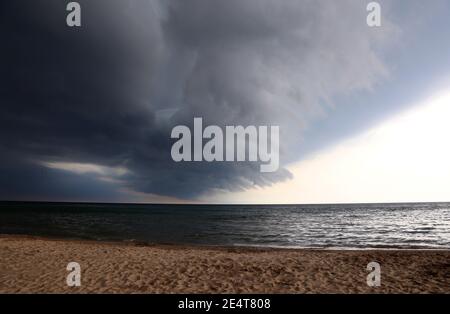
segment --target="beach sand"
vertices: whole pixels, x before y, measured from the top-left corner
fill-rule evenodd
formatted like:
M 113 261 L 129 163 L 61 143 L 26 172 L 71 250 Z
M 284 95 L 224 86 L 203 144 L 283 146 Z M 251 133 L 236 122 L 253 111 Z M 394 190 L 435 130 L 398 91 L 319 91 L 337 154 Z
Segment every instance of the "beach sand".
M 0 241 L 0 293 L 7 293 L 277 293 L 450 293 L 450 251 L 415 251 L 403 250 L 345 251 L 290 249 L 221 248 L 152 245 L 96 242 L 68 240 L 58 240 L 10 236 L 1 236 Z M 381 287 L 367 287 L 366 278 L 369 273 L 366 269 L 367 264 L 373 260 L 381 264 Z M 81 267 L 81 287 L 67 287 L 66 277 L 70 273 L 66 269 L 68 262 L 78 262 Z

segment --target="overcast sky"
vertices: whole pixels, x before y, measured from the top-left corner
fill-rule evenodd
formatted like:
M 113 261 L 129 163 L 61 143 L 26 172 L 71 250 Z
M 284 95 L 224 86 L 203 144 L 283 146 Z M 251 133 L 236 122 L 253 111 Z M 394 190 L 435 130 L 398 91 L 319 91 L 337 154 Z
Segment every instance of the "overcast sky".
M 82 8 L 82 28 L 66 27 L 65 1 L 40 0 L 36 1 L 3 1 L 0 5 L 0 200 L 19 200 L 130 202 L 205 202 L 288 203 L 418 201 L 450 201 L 444 187 L 450 183 L 450 173 L 446 156 L 450 129 L 442 127 L 450 113 L 446 92 L 450 92 L 450 2 L 443 0 L 421 1 L 417 0 L 381 1 L 383 25 L 371 29 L 366 22 L 368 1 L 354 0 L 282 0 L 191 0 L 187 1 L 121 0 L 79 1 Z M 261 173 L 256 163 L 174 162 L 171 157 L 171 129 L 177 125 L 192 125 L 194 117 L 202 117 L 205 124 L 226 125 L 280 125 L 280 170 L 274 173 Z

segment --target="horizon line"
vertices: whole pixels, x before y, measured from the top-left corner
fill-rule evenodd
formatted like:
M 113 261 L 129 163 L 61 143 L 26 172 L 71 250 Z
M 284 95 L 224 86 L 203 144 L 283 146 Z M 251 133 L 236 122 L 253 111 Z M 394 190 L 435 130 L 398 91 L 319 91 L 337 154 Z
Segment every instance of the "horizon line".
M 450 203 L 450 201 L 426 201 L 414 202 L 410 201 L 402 202 L 370 202 L 340 203 L 271 203 L 262 204 L 254 203 L 158 203 L 118 202 L 100 202 L 78 201 L 34 201 L 26 200 L 22 201 L 18 200 L 0 200 L 0 204 L 9 203 L 39 203 L 62 204 L 87 204 L 110 205 L 134 205 L 132 206 L 140 205 L 144 206 L 153 205 L 161 205 L 184 206 L 304 206 L 327 205 L 360 205 L 383 204 L 416 204 L 439 203 Z

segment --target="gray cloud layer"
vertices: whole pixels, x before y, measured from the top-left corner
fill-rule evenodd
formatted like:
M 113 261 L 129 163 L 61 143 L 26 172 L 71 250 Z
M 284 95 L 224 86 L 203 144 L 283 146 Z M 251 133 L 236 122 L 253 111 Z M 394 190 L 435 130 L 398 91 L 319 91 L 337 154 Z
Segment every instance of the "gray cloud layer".
M 302 130 L 314 119 L 328 110 L 333 96 L 371 88 L 388 73 L 379 56 L 397 30 L 386 20 L 382 31 L 370 29 L 365 23 L 366 16 L 365 3 L 347 0 L 334 1 L 208 0 L 174 1 L 139 1 L 135 0 L 81 1 L 83 12 L 83 28 L 71 30 L 65 26 L 65 3 L 48 1 L 2 3 L 0 8 L 1 70 L 0 102 L 2 110 L 0 121 L 1 179 L 0 198 L 26 198 L 38 195 L 49 198 L 86 198 L 86 184 L 109 200 L 117 187 L 134 191 L 183 198 L 195 198 L 212 190 L 242 190 L 256 185 L 263 186 L 289 179 L 292 175 L 284 168 L 273 174 L 260 174 L 258 165 L 247 163 L 174 163 L 170 158 L 171 127 L 180 124 L 192 125 L 193 117 L 203 117 L 206 124 L 229 125 L 280 125 L 281 162 L 285 164 L 299 158 L 296 147 L 300 146 Z M 102 186 L 101 182 L 93 180 L 74 180 L 64 193 L 64 178 L 71 178 L 75 175 L 44 168 L 41 161 L 87 163 L 111 167 L 123 167 L 130 171 L 112 178 L 117 183 Z

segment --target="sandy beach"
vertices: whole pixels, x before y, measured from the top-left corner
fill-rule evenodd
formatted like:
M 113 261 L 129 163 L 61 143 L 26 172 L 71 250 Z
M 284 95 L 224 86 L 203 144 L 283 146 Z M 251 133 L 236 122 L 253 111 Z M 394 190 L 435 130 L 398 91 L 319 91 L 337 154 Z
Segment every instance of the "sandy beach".
M 387 250 L 365 251 L 346 251 L 279 249 L 186 247 L 180 246 L 113 243 L 67 240 L 60 240 L 10 236 L 1 236 L 0 241 L 0 293 L 7 293 L 450 293 L 450 251 Z M 381 287 L 367 287 L 367 264 L 373 260 L 381 264 Z M 68 262 L 78 262 L 81 267 L 81 287 L 67 287 L 66 277 L 70 273 L 66 269 Z

